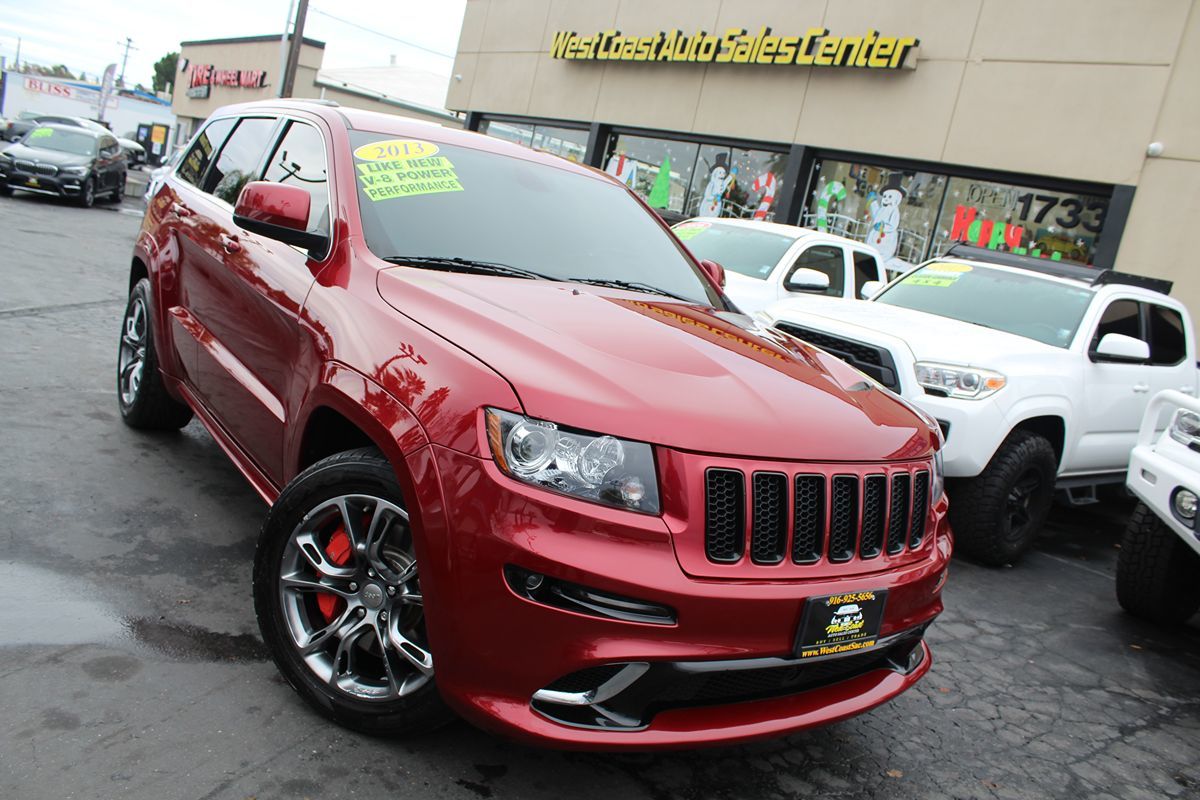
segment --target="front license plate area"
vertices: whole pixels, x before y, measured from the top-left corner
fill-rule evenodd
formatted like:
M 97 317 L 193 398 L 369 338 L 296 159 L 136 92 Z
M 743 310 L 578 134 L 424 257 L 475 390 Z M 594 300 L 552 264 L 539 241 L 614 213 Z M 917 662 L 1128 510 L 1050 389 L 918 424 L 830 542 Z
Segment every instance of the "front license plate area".
M 802 659 L 846 654 L 866 650 L 876 645 L 882 621 L 887 594 L 887 590 L 870 590 L 811 598 L 807 601 L 796 643 L 797 655 Z
M 39 182 L 37 178 L 29 178 L 27 181 L 27 185 L 31 187 L 39 187 Z

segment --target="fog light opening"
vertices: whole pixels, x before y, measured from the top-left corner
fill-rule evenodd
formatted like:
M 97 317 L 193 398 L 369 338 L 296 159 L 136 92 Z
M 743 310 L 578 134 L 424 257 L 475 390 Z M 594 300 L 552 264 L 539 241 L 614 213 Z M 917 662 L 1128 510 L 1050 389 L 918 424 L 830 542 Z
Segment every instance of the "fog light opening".
M 1197 511 L 1198 499 L 1196 493 L 1178 486 L 1173 493 L 1171 501 L 1172 511 L 1181 522 L 1189 527 L 1194 527 Z

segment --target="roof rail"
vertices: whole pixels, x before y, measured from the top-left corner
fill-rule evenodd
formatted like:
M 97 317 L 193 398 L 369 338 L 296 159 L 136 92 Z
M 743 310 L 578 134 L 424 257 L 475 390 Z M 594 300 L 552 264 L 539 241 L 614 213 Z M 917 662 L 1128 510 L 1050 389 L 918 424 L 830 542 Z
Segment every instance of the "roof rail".
M 1054 260 L 957 243 L 945 252 L 945 256 L 1019 268 L 1054 276 L 1079 280 L 1094 286 L 1112 284 L 1129 285 L 1168 295 L 1173 287 L 1173 281 L 1124 273 L 1109 269 L 1102 269 L 1070 261 Z

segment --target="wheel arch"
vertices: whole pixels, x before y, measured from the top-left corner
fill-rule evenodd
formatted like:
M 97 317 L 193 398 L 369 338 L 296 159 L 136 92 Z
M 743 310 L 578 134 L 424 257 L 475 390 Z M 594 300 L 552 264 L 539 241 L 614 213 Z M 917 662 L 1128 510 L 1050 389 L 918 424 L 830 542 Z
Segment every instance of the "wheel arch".
M 1048 414 L 1025 418 L 1013 427 L 1013 431 L 1027 431 L 1041 436 L 1049 441 L 1054 450 L 1056 459 L 1056 464 L 1060 469 L 1063 462 L 1066 435 L 1066 423 L 1064 417 L 1054 414 Z
M 135 253 L 131 261 L 129 277 L 128 291 L 131 292 L 136 284 L 143 278 L 149 278 L 149 271 L 147 266 L 141 255 Z

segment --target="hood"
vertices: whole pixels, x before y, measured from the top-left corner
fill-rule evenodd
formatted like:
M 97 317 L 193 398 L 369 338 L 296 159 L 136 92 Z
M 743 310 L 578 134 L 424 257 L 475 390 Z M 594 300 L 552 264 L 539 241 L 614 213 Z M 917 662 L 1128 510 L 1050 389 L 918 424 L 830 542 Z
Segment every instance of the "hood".
M 1051 355 L 1064 353 L 1062 349 L 1025 337 L 924 312 L 876 302 L 814 297 L 789 299 L 773 304 L 766 311 L 777 322 L 790 322 L 879 344 L 878 332 L 899 339 L 909 348 L 915 360 L 933 360 L 983 368 L 988 368 L 1013 359 L 1026 359 L 1032 354 Z
M 18 143 L 2 151 L 6 155 L 14 159 L 28 160 L 60 167 L 69 166 L 80 166 L 92 164 L 93 157 L 73 154 L 43 148 L 31 147 L 27 145 Z
M 691 451 L 762 458 L 817 461 L 872 461 L 913 459 L 929 455 L 935 440 L 928 425 L 895 395 L 879 390 L 837 359 L 757 326 L 747 317 L 703 308 L 653 295 L 565 283 L 438 272 L 396 266 L 379 272 L 378 289 L 385 302 L 485 362 L 512 384 L 527 414 L 568 426 Z

